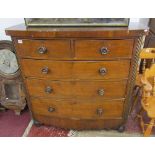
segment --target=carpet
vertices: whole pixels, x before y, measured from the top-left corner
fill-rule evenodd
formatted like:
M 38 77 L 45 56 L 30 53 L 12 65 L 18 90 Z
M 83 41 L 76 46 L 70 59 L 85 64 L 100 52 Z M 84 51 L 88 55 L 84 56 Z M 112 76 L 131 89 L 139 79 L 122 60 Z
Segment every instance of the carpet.
M 9 110 L 2 112 L 0 112 L 0 136 L 3 137 L 21 137 L 23 134 L 30 121 L 30 115 L 28 109 L 27 109 L 25 110 L 24 110 L 20 116 L 14 114 L 14 111 Z
M 28 137 L 68 137 L 69 130 L 65 130 L 60 128 L 57 128 L 52 126 L 48 127 L 50 126 L 43 126 L 37 127 L 34 125 L 32 125 L 32 127 L 28 135 Z

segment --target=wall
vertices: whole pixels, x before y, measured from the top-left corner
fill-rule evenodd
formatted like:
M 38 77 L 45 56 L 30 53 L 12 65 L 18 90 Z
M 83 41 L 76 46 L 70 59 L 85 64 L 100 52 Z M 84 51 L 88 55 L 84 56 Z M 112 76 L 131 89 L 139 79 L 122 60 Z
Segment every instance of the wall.
M 5 28 L 12 27 L 10 26 L 17 25 L 23 23 L 24 23 L 24 18 L 0 18 L 0 40 L 10 40 L 10 37 L 5 35 Z
M 10 40 L 10 37 L 5 35 L 5 28 L 12 27 L 10 26 L 17 25 L 23 23 L 24 23 L 24 18 L 0 18 L 0 40 Z M 131 17 L 130 22 L 144 22 L 142 23 L 147 24 L 148 20 L 148 18 L 132 18 Z

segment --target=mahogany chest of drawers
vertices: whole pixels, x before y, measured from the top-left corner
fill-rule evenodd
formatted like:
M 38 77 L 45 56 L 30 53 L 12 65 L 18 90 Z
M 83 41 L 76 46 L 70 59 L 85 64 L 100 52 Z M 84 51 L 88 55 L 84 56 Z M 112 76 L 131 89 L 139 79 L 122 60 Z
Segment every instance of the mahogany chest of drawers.
M 111 128 L 123 130 L 123 126 L 127 119 L 129 110 L 131 103 L 137 65 L 138 61 L 139 51 L 142 47 L 145 34 L 144 28 L 140 28 L 136 26 L 123 28 L 63 28 L 27 28 L 23 25 L 7 29 L 6 33 L 11 36 L 15 47 L 27 93 L 28 99 L 28 104 L 35 123 L 39 123 L 56 126 L 64 128 L 81 129 L 94 129 Z

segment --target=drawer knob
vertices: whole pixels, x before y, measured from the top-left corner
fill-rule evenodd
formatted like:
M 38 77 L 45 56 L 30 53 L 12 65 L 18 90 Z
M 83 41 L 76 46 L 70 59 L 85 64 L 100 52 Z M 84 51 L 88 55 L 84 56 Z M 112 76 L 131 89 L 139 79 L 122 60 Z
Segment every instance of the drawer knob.
M 48 110 L 50 112 L 54 112 L 55 110 L 55 108 L 49 107 Z
M 96 111 L 97 115 L 101 116 L 103 113 L 103 109 L 102 108 L 98 108 Z
M 104 76 L 107 72 L 107 69 L 105 68 L 100 68 L 99 71 L 100 75 Z
M 41 71 L 43 74 L 47 74 L 49 71 L 48 67 L 44 67 Z
M 104 47 L 103 46 L 100 50 L 101 55 L 109 54 L 107 53 L 109 52 L 108 48 Z
M 52 93 L 53 89 L 49 86 L 48 85 L 45 89 L 45 92 L 49 94 Z
M 43 54 L 47 52 L 47 48 L 45 47 L 39 47 L 37 51 L 38 51 L 39 54 Z
M 100 96 L 104 96 L 105 91 L 103 90 L 105 89 L 100 89 L 99 88 L 98 93 Z

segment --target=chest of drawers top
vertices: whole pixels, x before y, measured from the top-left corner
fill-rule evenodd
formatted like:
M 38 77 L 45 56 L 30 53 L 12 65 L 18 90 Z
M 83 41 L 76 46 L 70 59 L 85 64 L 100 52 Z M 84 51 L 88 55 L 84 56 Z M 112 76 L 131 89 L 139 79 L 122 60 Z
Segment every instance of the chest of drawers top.
M 8 28 L 6 30 L 6 34 L 12 36 L 12 37 L 33 38 L 119 38 L 126 37 L 124 38 L 131 37 L 137 37 L 143 34 L 149 33 L 148 32 L 148 27 L 139 23 L 130 23 L 128 27 L 53 27 L 33 28 L 28 28 L 23 24 L 22 24 Z

